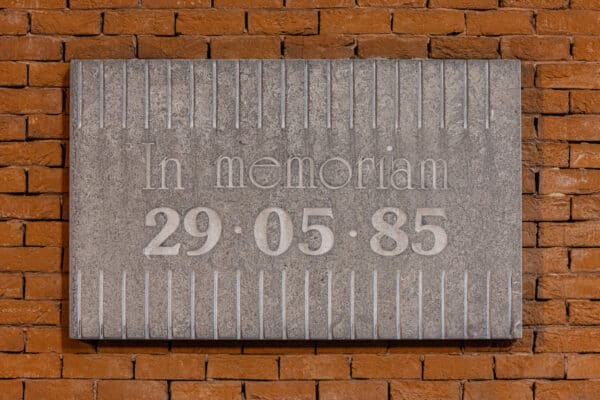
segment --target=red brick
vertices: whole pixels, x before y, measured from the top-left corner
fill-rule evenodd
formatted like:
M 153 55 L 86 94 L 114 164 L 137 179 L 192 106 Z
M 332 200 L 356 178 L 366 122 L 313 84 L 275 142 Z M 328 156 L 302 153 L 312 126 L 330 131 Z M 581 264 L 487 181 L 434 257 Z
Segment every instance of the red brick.
M 421 375 L 421 361 L 419 355 L 356 355 L 352 357 L 352 378 L 359 378 L 394 379 L 420 379 Z
M 555 248 L 527 248 L 523 249 L 522 255 L 523 273 L 530 273 L 539 274 L 546 273 L 554 273 L 567 272 L 569 259 L 567 249 L 565 248 L 557 247 Z
M 59 273 L 45 274 L 25 274 L 25 281 L 26 289 L 25 298 L 30 300 L 61 299 L 68 297 L 67 291 L 68 283 L 68 275 Z
M 37 141 L 35 142 L 28 142 L 22 143 L 18 142 L 4 143 L 0 143 L 0 165 L 39 165 L 58 166 L 62 164 L 62 145 L 58 142 Z
M 100 33 L 100 13 L 93 11 L 38 11 L 31 14 L 31 32 L 37 34 L 53 34 L 76 35 L 91 35 Z
M 572 271 L 595 271 L 600 270 L 600 248 L 591 248 L 587 249 L 571 249 L 571 263 L 570 267 Z
M 566 323 L 566 307 L 564 301 L 560 300 L 552 300 L 548 301 L 525 301 L 523 304 L 523 325 L 560 325 Z
M 132 356 L 124 355 L 71 354 L 63 354 L 63 377 L 68 378 L 84 378 L 107 379 L 129 379 L 133 378 L 133 364 Z
M 60 270 L 61 252 L 61 248 L 43 248 L 21 247 L 13 247 L 9 248 L 0 248 L 0 270 L 5 271 L 56 271 Z
M 28 138 L 45 139 L 60 139 L 67 138 L 69 133 L 68 122 L 68 118 L 63 115 L 49 115 L 37 114 L 29 116 L 28 121 Z
M 203 379 L 205 374 L 205 355 L 176 354 L 168 355 L 137 355 L 136 362 L 135 379 L 155 379 L 184 380 Z
M 171 0 L 142 0 L 142 7 L 147 8 L 169 8 L 167 9 L 176 8 L 186 8 L 207 7 L 211 6 L 211 0 L 177 0 L 175 3 Z
M 224 381 L 202 382 L 189 382 L 175 381 L 171 383 L 170 388 L 171 400 L 210 400 L 214 399 L 225 400 L 239 400 L 241 396 L 241 384 L 238 382 Z M 248 382 L 246 388 L 252 382 Z
M 499 35 L 524 34 L 529 34 L 533 33 L 533 15 L 531 11 L 511 10 L 501 10 L 497 11 L 466 12 L 466 31 L 468 35 L 488 35 L 492 36 Z
M 70 9 L 93 9 L 116 8 L 123 8 L 138 7 L 138 0 L 70 0 L 69 5 Z
M 245 384 L 246 396 L 246 400 L 276 400 L 280 399 L 299 400 L 311 400 L 315 399 L 315 383 L 311 382 L 293 381 L 286 381 L 284 382 L 249 382 Z
M 29 70 L 29 82 L 30 86 L 50 86 L 69 87 L 69 64 L 63 63 L 30 63 Z
M 23 329 L 19 327 L 0 327 L 0 351 L 5 352 L 19 352 L 23 351 L 24 347 Z M 2 389 L 0 388 L 0 394 Z
M 540 223 L 540 246 L 546 247 L 549 246 L 592 246 L 597 245 L 600 239 L 600 227 L 598 223 L 594 221 L 584 222 L 562 223 Z
M 567 379 L 596 379 L 600 378 L 600 355 L 583 355 L 576 354 L 567 356 Z
M 569 194 L 586 194 L 600 191 L 600 170 L 558 169 L 545 169 L 540 172 L 540 194 L 560 193 Z
M 569 112 L 569 94 L 567 91 L 549 90 L 544 90 L 526 89 L 522 91 L 522 112 L 527 113 L 564 114 Z
M 448 8 L 471 9 L 494 9 L 498 7 L 498 0 L 430 0 L 428 6 L 432 8 Z
M 566 60 L 570 59 L 570 39 L 565 37 L 537 37 L 517 36 L 515 37 L 506 37 L 501 39 L 501 53 L 503 58 L 515 58 L 525 60 L 533 60 L 537 61 L 544 60 Z
M 455 37 L 432 37 L 430 40 L 430 56 L 433 58 L 459 58 L 470 59 L 474 58 L 487 59 L 494 59 L 498 57 L 498 52 L 499 42 L 497 38 L 485 37 L 470 37 L 459 36 Z
M 600 63 L 572 64 L 561 63 L 563 64 L 542 64 L 537 66 L 536 85 L 540 87 L 551 88 L 584 89 L 600 89 Z
M 286 379 L 291 380 L 296 379 L 300 380 L 313 379 L 348 379 L 350 376 L 350 361 L 348 357 L 343 355 L 288 355 L 280 357 L 280 379 Z
M 207 378 L 212 379 L 244 379 L 248 380 L 255 379 L 259 380 L 278 379 L 278 373 L 277 358 L 273 356 L 245 355 L 244 356 L 224 355 L 209 355 L 208 362 Z
M 25 173 L 23 169 L 19 168 L 5 167 L 0 169 L 0 192 L 5 193 L 24 193 L 26 184 Z
M 600 381 L 563 381 L 549 382 L 541 381 L 536 383 L 536 400 L 567 400 L 576 398 L 577 400 L 593 400 L 598 398 L 598 393 L 600 390 Z M 576 394 L 576 397 L 572 396 Z
M 464 400 L 532 400 L 533 398 L 532 383 L 524 381 L 478 381 L 464 383 Z
M 545 378 L 562 378 L 564 375 L 564 356 L 553 354 L 542 354 L 538 355 L 496 355 L 495 362 L 496 378 L 501 379 Z
M 138 36 L 138 58 L 185 58 L 183 59 L 203 58 L 207 57 L 208 44 L 206 38 L 198 36 L 154 37 L 156 36 Z
M 25 118 L 21 116 L 0 116 L 0 140 L 24 140 L 25 136 Z
M 600 144 L 595 144 L 583 143 L 577 144 L 573 143 L 570 148 L 570 161 L 571 167 L 586 168 L 600 168 Z
M 427 58 L 427 37 L 400 37 L 392 35 L 363 36 L 358 37 L 358 56 L 362 58 Z
M 218 37 L 212 38 L 210 46 L 212 58 L 279 58 L 281 51 L 280 39 L 278 37 L 262 36 L 233 36 L 229 37 Z
M 570 216 L 570 199 L 566 196 L 532 196 L 528 195 L 523 197 L 522 205 L 523 211 L 523 221 L 562 221 L 569 220 Z
M 329 9 L 320 11 L 320 33 L 365 34 L 390 33 L 390 14 L 388 10 L 383 9 L 371 8 L 367 9 L 363 8 L 358 8 L 354 9 L 343 9 L 337 10 Z
M 0 60 L 60 60 L 62 55 L 62 47 L 60 39 L 51 37 L 37 36 L 2 36 L 0 39 Z M 0 98 L 4 97 L 0 94 Z
M 66 327 L 28 327 L 26 334 L 27 341 L 26 344 L 26 352 L 31 353 L 47 353 L 51 352 L 60 353 L 86 353 L 95 352 L 95 347 L 93 343 L 70 339 L 68 332 Z
M 128 34 L 143 34 L 166 35 L 173 35 L 175 32 L 174 26 L 175 17 L 173 12 L 169 11 L 130 10 L 129 10 L 127 11 L 109 11 L 104 14 L 103 32 L 106 34 L 115 34 L 119 35 Z
M 424 379 L 493 379 L 492 363 L 493 361 L 491 356 L 462 356 L 440 355 L 426 355 L 424 366 Z
M 318 15 L 316 11 L 280 11 L 270 10 L 268 11 L 258 10 L 248 12 L 248 32 L 252 34 L 286 34 L 299 35 L 314 34 L 318 33 Z
M 0 112 L 20 114 L 35 113 L 44 113 L 55 114 L 62 112 L 62 90 L 53 88 L 26 88 L 18 89 L 0 88 Z
M 594 37 L 575 37 L 573 43 L 573 57 L 575 60 L 594 61 L 600 61 L 600 38 Z
M 387 383 L 382 381 L 360 380 L 350 380 L 348 381 L 323 381 L 319 383 L 319 400 L 361 400 L 365 399 L 374 400 L 387 400 Z
M 397 33 L 436 35 L 451 34 L 463 32 L 465 28 L 464 15 L 463 11 L 451 10 L 396 10 L 393 16 L 393 31 Z
M 94 397 L 94 382 L 90 381 L 76 380 L 63 380 L 28 380 L 25 384 L 25 394 L 26 398 L 31 399 L 64 400 L 92 400 Z
M 167 385 L 167 381 L 114 381 L 107 380 L 103 381 L 99 381 L 97 385 L 97 400 L 129 400 L 133 399 L 156 400 L 166 400 L 168 395 Z
M 600 276 L 594 276 L 563 274 L 550 274 L 541 277 L 538 284 L 538 298 L 583 298 L 597 299 L 600 298 Z
M 0 62 L 0 86 L 23 86 L 27 84 L 27 65 L 23 63 L 9 62 Z
M 569 323 L 576 325 L 600 325 L 600 302 L 583 300 L 575 300 L 569 302 Z
M 578 90 L 574 91 L 571 91 L 570 104 L 571 112 L 576 113 L 600 113 L 600 91 L 584 90 Z
M 527 222 L 522 223 L 522 247 L 535 247 L 537 242 L 537 227 L 535 223 Z
M 245 23 L 245 16 L 242 10 L 192 10 L 188 11 L 182 11 L 178 13 L 176 24 L 177 33 L 199 35 L 217 35 L 240 34 L 244 33 Z
M 354 55 L 355 41 L 352 37 L 339 35 L 315 35 L 313 36 L 298 36 L 286 37 L 284 40 L 284 53 L 286 58 L 349 58 Z
M 6 221 L 0 222 L 0 246 L 18 246 L 23 244 L 23 226 L 21 222 L 16 220 L 10 220 Z
M 406 400 L 425 399 L 448 400 L 457 400 L 461 399 L 461 390 L 460 383 L 455 381 L 439 381 L 435 382 L 415 381 L 393 381 L 390 386 L 391 400 Z
M 586 34 L 600 34 L 600 12 L 573 10 L 562 10 L 558 11 L 539 11 L 536 18 L 536 25 L 537 33 L 542 34 L 565 34 L 569 35 Z
M 5 378 L 54 378 L 60 376 L 60 359 L 58 355 L 50 354 L 0 354 L 0 377 Z
M 531 141 L 527 141 L 522 143 L 522 160 L 524 165 L 530 167 L 569 167 L 569 148 L 568 143 Z
M 101 36 L 99 37 L 90 37 L 70 38 L 65 41 L 65 60 L 70 60 L 74 58 L 81 59 L 96 59 L 103 58 L 107 59 L 122 58 L 134 58 L 134 46 L 133 37 L 125 36 L 111 37 Z

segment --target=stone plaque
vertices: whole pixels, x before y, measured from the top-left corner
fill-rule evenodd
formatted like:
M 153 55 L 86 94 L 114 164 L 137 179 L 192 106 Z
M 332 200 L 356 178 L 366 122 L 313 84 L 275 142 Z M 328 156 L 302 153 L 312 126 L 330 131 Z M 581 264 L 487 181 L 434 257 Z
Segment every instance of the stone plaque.
M 71 209 L 70 213 L 71 337 L 86 339 L 463 339 L 517 338 L 521 336 L 521 232 L 520 67 L 518 61 L 410 60 L 76 60 L 71 62 Z

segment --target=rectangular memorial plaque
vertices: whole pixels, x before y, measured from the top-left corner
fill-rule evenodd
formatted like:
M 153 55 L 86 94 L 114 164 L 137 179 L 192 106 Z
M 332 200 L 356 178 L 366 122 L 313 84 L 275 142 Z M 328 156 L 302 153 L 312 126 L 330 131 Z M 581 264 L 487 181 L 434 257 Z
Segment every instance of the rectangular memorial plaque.
M 71 62 L 71 337 L 89 339 L 382 339 L 516 338 L 521 336 L 521 227 L 520 70 L 518 61 L 411 60 L 125 60 L 75 61 Z

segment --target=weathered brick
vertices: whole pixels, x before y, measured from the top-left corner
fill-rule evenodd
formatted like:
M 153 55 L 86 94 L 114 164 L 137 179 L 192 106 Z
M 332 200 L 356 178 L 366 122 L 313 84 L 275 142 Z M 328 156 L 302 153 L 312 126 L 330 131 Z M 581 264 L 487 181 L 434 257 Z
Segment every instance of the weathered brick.
M 3 9 L 5 10 L 0 10 L 0 34 L 7 35 L 22 35 L 27 33 L 27 27 L 28 23 L 27 18 L 27 13 L 25 12 L 12 10 L 8 9 Z
M 219 8 L 280 8 L 284 5 L 282 0 L 214 0 L 214 7 Z M 314 6 L 303 4 L 311 2 L 315 0 L 290 0 L 286 2 L 286 7 L 291 8 L 295 7 L 306 8 L 311 8 Z M 334 1 L 344 1 L 348 2 L 351 0 L 331 0 Z M 321 0 L 325 2 L 330 0 Z
M 60 360 L 59 355 L 51 354 L 0 354 L 0 377 L 5 378 L 56 378 L 60 376 Z
M 572 327 L 546 327 L 538 332 L 536 340 L 536 352 L 553 352 L 557 353 L 564 352 L 600 352 L 600 328 Z
M 23 63 L 11 62 L 0 62 L 0 86 L 23 86 L 27 84 L 27 65 Z
M 522 331 L 522 338 L 514 340 L 475 341 L 468 341 L 464 347 L 464 353 L 467 354 L 472 353 L 476 354 L 485 353 L 531 353 L 533 345 L 533 329 L 524 328 Z M 525 285 L 530 275 L 525 274 L 523 277 L 524 289 L 523 295 L 525 299 Z
M 538 297 L 544 299 L 561 298 L 584 299 L 596 299 L 600 298 L 600 276 L 591 276 L 571 274 L 552 274 L 543 276 L 539 279 L 538 288 Z
M 136 362 L 135 379 L 155 379 L 184 380 L 203 379 L 205 374 L 205 355 L 180 354 L 171 354 L 167 355 L 137 355 Z
M 28 138 L 43 139 L 63 139 L 68 137 L 69 131 L 68 118 L 63 115 L 52 115 L 36 114 L 28 117 Z
M 68 245 L 68 226 L 66 222 L 50 221 L 36 221 L 26 223 L 26 246 L 59 246 Z
M 432 8 L 448 8 L 471 9 L 494 9 L 498 7 L 498 0 L 430 0 L 428 6 Z
M 286 7 L 293 8 L 329 8 L 354 7 L 356 3 L 352 0 L 286 0 Z M 266 4 L 273 3 L 272 7 L 281 7 L 281 1 L 273 0 L 251 0 L 265 7 L 270 7 Z M 238 2 L 241 0 L 217 0 L 215 1 L 228 2 Z
M 600 302 L 583 300 L 574 300 L 569 302 L 569 323 L 576 325 L 600 325 Z
M 176 33 L 198 35 L 219 35 L 240 34 L 244 33 L 245 17 L 244 12 L 241 10 L 191 10 L 187 11 L 182 11 L 178 13 L 176 24 Z
M 56 271 L 60 270 L 61 252 L 61 248 L 44 248 L 22 247 L 12 247 L 8 248 L 0 248 L 0 270 L 5 271 Z
M 567 194 L 586 194 L 600 191 L 600 170 L 568 169 L 545 169 L 540 171 L 540 194 L 560 193 Z
M 573 43 L 573 57 L 575 60 L 592 61 L 600 61 L 600 38 L 594 37 L 575 37 Z
M 523 304 L 523 325 L 558 325 L 566 323 L 566 306 L 563 300 L 551 300 L 549 301 L 525 301 Z
M 284 38 L 284 52 L 286 58 L 347 58 L 354 56 L 355 41 L 352 37 L 340 35 L 313 35 L 311 36 L 293 36 Z
M 70 38 L 65 41 L 65 60 L 70 60 L 74 58 L 81 59 L 97 59 L 102 58 L 106 59 L 117 58 L 134 58 L 134 46 L 133 37 L 127 36 L 117 36 L 113 37 L 107 36 L 100 36 L 98 37 L 82 37 Z
M 92 400 L 94 397 L 94 381 L 70 380 L 60 379 L 62 380 L 29 380 L 25 382 L 25 394 L 26 398 L 37 399 L 60 400 Z
M 600 113 L 600 91 L 588 90 L 577 90 L 575 91 L 571 91 L 570 100 L 570 106 L 571 112 L 576 113 Z
M 523 210 L 523 221 L 559 221 L 568 220 L 570 217 L 570 199 L 566 196 L 531 196 L 523 196 L 522 206 Z
M 362 7 L 425 7 L 425 0 L 358 0 L 358 5 Z
M 132 356 L 126 355 L 110 355 L 88 354 L 63 354 L 63 377 L 70 378 L 84 378 L 107 379 L 129 379 L 133 378 L 133 363 Z
M 564 358 L 562 355 L 550 354 L 542 354 L 538 355 L 496 355 L 495 362 L 496 377 L 499 379 L 512 379 L 535 378 L 562 378 L 564 375 Z
M 570 140 L 583 140 L 596 141 L 600 139 L 600 116 L 592 115 L 571 115 L 563 117 L 544 117 L 542 120 L 542 136 L 547 139 Z
M 359 378 L 394 379 L 419 379 L 421 376 L 421 363 L 419 355 L 356 355 L 352 357 L 352 378 Z
M 442 355 L 426 355 L 424 365 L 424 379 L 492 379 L 493 375 L 492 364 L 494 359 L 490 356 L 464 356 Z
M 277 379 L 278 375 L 277 360 L 275 356 L 246 355 L 242 356 L 225 355 L 209 355 L 208 362 L 207 378 L 212 379 L 243 379 L 250 380 L 255 379 L 260 380 Z
M 572 271 L 593 271 L 600 270 L 600 248 L 590 248 L 588 249 L 572 249 L 570 261 L 571 261 L 570 267 Z
M 600 378 L 600 355 L 586 355 L 575 354 L 567 356 L 567 379 L 596 379 Z
M 62 53 L 62 47 L 60 39 L 51 37 L 39 36 L 0 36 L 0 60 L 60 60 Z M 4 96 L 1 94 L 0 99 Z
M 537 61 L 544 60 L 566 60 L 570 59 L 570 39 L 565 37 L 538 37 L 516 36 L 514 37 L 506 37 L 501 39 L 501 53 L 503 58 L 515 58 L 525 60 L 533 60 Z
M 530 167 L 569 167 L 569 148 L 568 143 L 531 141 L 527 141 L 522 143 L 522 160 L 524 165 Z
M 362 58 L 426 58 L 427 54 L 427 37 L 401 37 L 390 35 L 363 35 L 358 38 L 358 56 Z
M 488 35 L 492 36 L 499 35 L 524 34 L 529 34 L 533 33 L 533 14 L 531 11 L 517 10 L 500 10 L 496 11 L 466 12 L 466 31 L 468 35 Z
M 570 0 L 570 4 L 571 8 L 576 9 L 600 9 L 600 0 Z
M 527 113 L 561 114 L 569 113 L 569 95 L 568 91 L 547 90 L 526 89 L 522 91 L 522 112 Z
M 170 37 L 148 36 L 138 36 L 138 54 L 139 58 L 185 58 L 189 59 L 200 58 L 206 58 L 207 54 L 208 44 L 206 38 L 198 36 L 182 36 Z
M 39 141 L 34 142 L 20 142 L 0 143 L 0 165 L 39 165 L 58 166 L 62 164 L 62 147 L 59 142 Z
M 549 88 L 584 89 L 600 89 L 600 63 L 581 63 L 573 64 L 564 63 L 560 64 L 542 64 L 537 66 L 536 73 L 536 85 L 540 87 Z
M 166 354 L 168 351 L 168 344 L 157 342 L 156 343 L 140 342 L 129 342 L 102 342 L 98 343 L 97 350 L 98 353 L 120 354 Z
M 570 167 L 587 168 L 600 168 L 600 144 L 596 144 L 584 143 L 577 144 L 573 143 L 575 144 L 571 144 L 570 151 Z
M 25 171 L 21 168 L 5 167 L 0 169 L 0 192 L 5 193 L 24 193 L 26 184 Z
M 524 167 L 522 170 L 522 193 L 536 193 L 536 179 L 534 171 L 530 168 Z
M 241 396 L 241 385 L 239 382 L 225 381 L 199 382 L 173 381 L 170 385 L 171 400 L 198 400 L 200 399 L 239 400 Z M 248 394 L 248 390 L 246 390 L 246 398 L 249 399 Z M 252 383 L 247 381 L 246 387 Z
M 34 324 L 54 325 L 58 324 L 60 320 L 59 309 L 59 303 L 52 301 L 36 301 L 14 300 L 0 300 L 0 324 Z M 1 375 L 2 368 L 0 368 Z
M 318 33 L 318 15 L 316 11 L 282 11 L 270 10 L 268 11 L 258 10 L 248 12 L 248 32 L 252 34 L 288 34 L 297 35 L 314 34 Z
M 281 342 L 256 342 L 244 343 L 243 350 L 243 354 L 274 354 L 278 355 L 291 354 L 315 354 L 315 345 L 309 342 L 303 343 L 293 343 L 285 341 Z
M 568 6 L 569 0 L 502 0 L 501 4 L 503 7 L 526 8 L 531 8 L 540 9 L 538 8 L 547 9 L 556 9 L 565 8 Z
M 30 63 L 29 68 L 29 82 L 30 86 L 48 86 L 69 87 L 69 64 L 63 63 Z
M 600 390 L 600 381 L 540 381 L 535 384 L 536 394 L 535 396 L 536 400 L 566 400 L 575 398 L 578 400 L 591 400 L 596 399 Z
M 588 221 L 584 222 L 562 223 L 540 223 L 540 245 L 545 247 L 548 246 L 592 246 L 597 245 L 600 238 L 600 225 L 595 221 Z
M 142 381 L 130 380 L 116 381 L 106 380 L 97 382 L 97 400 L 129 400 L 133 399 L 156 400 L 166 400 L 168 395 L 167 385 L 167 381 L 150 381 L 146 380 Z
M 433 58 L 439 58 L 490 59 L 494 59 L 498 57 L 498 51 L 499 41 L 497 38 L 485 37 L 470 37 L 459 36 L 455 37 L 432 37 L 430 40 L 430 56 Z
M 581 35 L 590 34 L 600 34 L 600 12 L 575 10 L 561 10 L 559 11 L 538 11 L 536 18 L 536 29 L 538 34 L 563 34 L 572 35 L 577 34 Z
M 0 222 L 0 246 L 18 246 L 23 244 L 23 225 L 21 221 L 15 220 L 9 220 Z
M 532 62 L 521 62 L 521 84 L 523 88 L 528 87 L 533 87 L 535 80 L 535 71 L 536 65 Z
M 317 379 L 348 379 L 350 376 L 350 361 L 348 357 L 343 355 L 285 355 L 280 358 L 280 379 L 296 380 Z
M 68 192 L 69 173 L 68 169 L 39 167 L 30 167 L 28 170 L 28 192 L 33 193 L 45 193 L 56 192 L 54 193 Z
M 142 7 L 147 8 L 169 8 L 167 9 L 176 8 L 188 8 L 207 7 L 211 6 L 211 0 L 177 0 L 175 3 L 171 0 L 142 0 Z
M 0 327 L 0 351 L 5 352 L 19 352 L 23 351 L 24 347 L 23 329 L 20 327 Z M 0 393 L 2 393 L 1 386 L 0 388 Z
M 553 248 L 525 248 L 522 252 L 523 273 L 530 273 L 539 274 L 546 273 L 556 273 L 567 272 L 569 259 L 567 248 L 555 247 Z
M 391 400 L 404 400 L 425 399 L 448 400 L 457 400 L 461 398 L 461 387 L 459 382 L 455 381 L 438 381 L 434 382 L 418 381 L 392 381 L 390 386 Z
M 95 348 L 94 343 L 77 340 L 73 340 L 69 338 L 69 334 L 66 327 L 28 327 L 26 333 L 26 352 L 31 353 L 91 353 L 95 352 Z
M 0 140 L 23 140 L 25 137 L 25 118 L 21 116 L 8 115 L 0 116 Z
M 371 380 L 350 380 L 346 381 L 323 381 L 319 383 L 319 400 L 360 400 L 364 399 L 377 400 L 387 400 L 387 382 Z
M 283 382 L 249 382 L 245 384 L 246 400 L 269 400 L 284 399 L 307 400 L 311 400 L 315 399 L 315 383 L 303 381 L 287 381 Z
M 100 33 L 100 13 L 95 11 L 36 11 L 31 14 L 31 32 L 37 34 L 53 34 L 76 35 L 92 35 Z
M 451 34 L 463 32 L 465 28 L 464 15 L 463 11 L 453 10 L 396 10 L 393 16 L 393 32 L 409 34 L 419 34 L 438 35 Z
M 211 53 L 211 57 L 216 58 L 279 58 L 281 51 L 280 40 L 278 37 L 264 36 L 233 36 L 229 37 L 218 37 L 212 38 L 210 43 Z
M 25 275 L 25 283 L 26 289 L 25 298 L 29 300 L 63 299 L 67 297 L 68 276 L 66 274 L 54 273 L 49 274 L 29 273 Z
M 70 0 L 69 4 L 70 8 L 75 9 L 92 9 L 115 8 L 129 8 L 138 6 L 138 0 Z
M 54 88 L 23 88 L 18 89 L 0 88 L 0 112 L 7 113 L 23 114 L 32 113 L 43 113 L 56 114 L 62 112 L 62 90 Z
M 357 8 L 355 9 L 328 9 L 320 11 L 320 33 L 327 33 L 356 34 L 367 34 L 388 33 L 391 31 L 390 26 L 390 15 L 389 10 L 373 8 Z
M 464 400 L 504 400 L 508 399 L 513 400 L 533 400 L 533 391 L 531 382 L 523 381 L 472 381 L 464 383 Z
M 382 354 L 387 353 L 388 346 L 382 344 L 382 343 L 362 341 L 355 341 L 350 345 L 346 343 L 327 342 L 317 343 L 316 350 L 317 354 L 345 354 L 350 355 L 358 353 L 363 354 Z M 390 346 L 390 353 L 394 350 Z
M 537 227 L 535 223 L 529 222 L 523 222 L 522 225 L 522 243 L 523 247 L 535 247 L 537 242 Z
M 110 35 L 113 34 L 119 35 L 132 34 L 174 35 L 175 31 L 174 27 L 175 16 L 172 11 L 127 10 L 129 11 L 109 11 L 104 14 L 103 32 Z

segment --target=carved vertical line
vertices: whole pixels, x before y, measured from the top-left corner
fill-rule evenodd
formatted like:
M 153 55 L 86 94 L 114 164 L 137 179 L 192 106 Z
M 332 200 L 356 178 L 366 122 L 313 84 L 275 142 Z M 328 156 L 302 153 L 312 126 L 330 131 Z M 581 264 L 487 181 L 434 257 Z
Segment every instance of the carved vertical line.
M 463 99 L 463 128 L 466 129 L 468 128 L 468 111 L 469 101 L 468 88 L 469 84 L 468 77 L 468 60 L 465 60 L 464 65 L 464 76 Z
M 99 335 L 100 339 L 103 339 L 104 335 L 103 316 L 104 312 L 103 308 L 104 304 L 104 295 L 103 291 L 104 281 L 103 270 L 100 270 L 98 280 L 98 313 L 99 331 Z
M 190 337 L 195 340 L 196 336 L 196 328 L 195 315 L 196 313 L 195 308 L 196 304 L 195 293 L 195 271 L 192 270 L 190 273 Z
M 121 288 L 121 333 L 122 339 L 127 339 L 127 330 L 126 307 L 126 282 L 127 278 L 126 271 L 122 271 Z
M 212 65 L 212 128 L 215 129 L 217 128 L 217 92 L 218 88 L 217 81 L 217 64 L 216 60 L 213 60 Z
M 82 275 L 80 270 L 77 271 L 76 284 L 76 290 L 77 300 L 76 307 L 77 333 L 77 337 L 80 338 L 82 337 L 81 316 L 81 283 Z
M 332 339 L 332 271 L 328 269 L 327 274 L 327 333 L 328 339 Z
M 144 65 L 144 125 L 145 129 L 149 129 L 149 67 L 148 62 L 145 62 Z
M 122 66 L 122 110 L 121 126 L 124 130 L 127 125 L 127 70 L 127 66 L 126 61 L 123 61 Z
M 350 335 L 351 339 L 355 339 L 355 272 L 353 269 L 350 273 Z
M 377 102 L 376 104 L 377 98 L 377 67 L 376 60 L 372 60 L 371 97 L 370 101 L 371 105 L 371 109 L 372 129 L 377 129 Z
M 489 60 L 485 62 L 485 98 L 485 124 L 487 130 L 490 126 L 490 70 L 489 72 L 490 65 Z
M 440 89 L 441 93 L 440 100 L 440 128 L 443 129 L 445 128 L 445 102 L 446 92 L 445 69 L 445 65 L 444 60 L 441 60 L 440 69 L 441 88 Z
M 464 339 L 468 338 L 468 271 L 465 270 L 463 280 L 463 337 Z
M 400 271 L 396 269 L 395 290 L 395 311 L 396 333 L 396 338 L 401 340 L 401 335 L 400 312 Z
M 440 289 L 440 295 L 441 303 L 440 305 L 441 309 L 440 313 L 441 317 L 441 339 L 445 339 L 445 301 L 446 301 L 445 296 L 445 270 L 442 270 L 441 274 Z
M 189 116 L 189 127 L 192 128 L 194 127 L 195 105 L 195 84 L 194 67 L 193 62 L 190 61 L 188 67 L 188 84 Z
M 282 339 L 287 339 L 287 332 L 286 309 L 286 271 L 282 269 L 281 276 L 281 311 L 282 333 Z
M 259 281 L 258 285 L 259 297 L 258 302 L 259 324 L 259 339 L 264 339 L 264 274 L 263 270 L 259 270 Z
M 213 274 L 213 335 L 214 339 L 219 339 L 218 326 L 218 272 L 216 269 Z
M 305 269 L 304 284 L 304 324 L 305 338 L 306 340 L 310 339 L 310 328 L 309 324 L 310 320 L 310 311 L 309 307 L 310 303 L 309 290 L 309 271 Z
M 240 115 L 240 64 L 239 60 L 236 60 L 235 67 L 235 129 L 239 129 Z
M 508 331 L 509 334 L 512 338 L 512 271 L 508 271 L 507 282 L 507 294 L 508 302 L 507 306 L 508 310 L 507 309 Z
M 491 286 L 491 271 L 487 271 L 486 278 L 486 336 L 488 339 L 491 338 Z
M 308 107 L 309 99 L 309 75 L 308 62 L 306 59 L 304 62 L 304 128 L 308 130 L 309 120 L 309 111 Z
M 422 114 L 423 100 L 423 64 L 421 60 L 418 63 L 418 76 L 417 83 L 418 81 L 417 102 L 417 127 L 419 130 L 422 126 L 423 118 Z
M 237 339 L 241 339 L 241 271 L 237 269 L 236 274 L 236 331 Z
M 82 63 L 80 60 L 77 64 L 77 127 L 80 128 L 82 127 L 82 113 L 83 95 L 82 90 L 83 92 L 82 75 Z
M 395 63 L 394 78 L 394 129 L 398 130 L 399 124 L 399 110 L 400 106 L 399 103 L 400 99 L 399 90 L 399 63 L 397 59 Z
M 423 299 L 423 277 L 422 270 L 419 270 L 418 277 L 418 338 L 421 339 L 423 338 L 423 317 L 422 313 L 423 303 L 422 305 Z
M 104 101 L 105 103 L 104 94 L 105 85 L 104 80 L 104 65 L 103 61 L 99 61 L 98 69 L 99 73 L 99 99 L 98 103 L 99 107 L 99 124 L 100 128 L 104 128 Z
M 373 288 L 373 321 L 372 319 L 373 325 L 373 339 L 378 339 L 378 277 L 377 270 L 373 270 L 373 283 L 372 281 Z
M 281 59 L 280 64 L 280 121 L 281 129 L 285 129 L 286 125 L 286 74 L 285 61 Z
M 354 129 L 354 64 L 353 60 L 350 60 L 350 64 L 349 85 L 349 125 L 350 129 Z
M 166 96 L 167 110 L 167 129 L 171 129 L 172 123 L 172 74 L 171 61 L 167 60 L 166 70 L 167 74 Z
M 170 340 L 172 337 L 172 271 L 168 269 L 167 276 L 167 338 Z
M 149 340 L 149 271 L 145 271 L 144 276 L 144 337 Z
M 327 62 L 327 85 L 326 90 L 327 104 L 326 116 L 327 122 L 326 120 L 327 128 L 331 128 L 331 73 L 331 62 L 329 59 Z
M 257 92 L 258 96 L 257 103 L 257 124 L 259 129 L 262 128 L 262 106 L 263 94 L 262 71 L 262 60 L 257 61 L 257 87 L 258 91 Z

